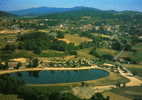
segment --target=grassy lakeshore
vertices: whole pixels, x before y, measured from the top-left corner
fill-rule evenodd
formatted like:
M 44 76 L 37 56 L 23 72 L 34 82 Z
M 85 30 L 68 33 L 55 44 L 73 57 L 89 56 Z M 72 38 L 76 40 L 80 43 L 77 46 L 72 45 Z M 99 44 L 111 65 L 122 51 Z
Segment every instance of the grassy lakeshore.
M 84 82 L 86 86 L 91 86 L 89 85 L 94 86 L 98 86 L 111 85 L 115 85 L 118 81 L 121 82 L 126 83 L 130 81 L 126 78 L 117 73 L 114 73 L 107 70 L 103 68 L 98 67 L 94 69 L 103 70 L 109 72 L 109 75 L 105 77 L 100 78 L 100 79 L 95 80 L 91 80 L 78 82 L 63 83 L 53 84 L 27 84 L 27 86 L 38 87 L 48 87 L 52 86 L 50 87 L 63 86 L 71 86 L 72 87 L 77 86 L 81 86 L 82 84 L 82 82 Z M 92 68 L 91 66 L 90 68 Z
M 83 70 L 96 69 L 95 67 L 83 67 L 75 68 L 71 68 L 57 67 L 50 67 L 46 68 L 28 68 L 20 69 L 6 70 L 2 70 L 0 71 L 0 75 L 12 73 L 18 72 L 29 71 L 42 71 L 46 70 L 51 71 L 70 71 L 79 70 Z
M 85 81 L 75 82 L 65 83 L 51 84 L 27 84 L 27 86 L 29 86 L 36 87 L 34 86 L 39 87 L 48 87 L 53 86 L 51 87 L 58 86 L 71 86 L 72 87 L 77 86 L 81 86 L 82 84 L 82 82 L 87 86 L 98 86 L 111 85 L 115 85 L 118 81 L 125 82 L 123 83 L 127 82 L 125 83 L 129 82 L 129 80 L 121 76 L 121 75 L 110 72 L 108 76 L 95 80 L 91 80 Z
M 142 64 L 125 64 L 124 66 L 132 72 L 133 74 L 138 76 L 142 78 Z
M 29 71 L 42 71 L 46 70 L 51 71 L 72 71 L 83 70 L 87 70 L 94 69 L 103 70 L 109 72 L 109 75 L 105 77 L 95 80 L 82 81 L 87 85 L 99 86 L 110 85 L 115 85 L 118 81 L 121 82 L 128 82 L 130 81 L 126 78 L 117 73 L 110 72 L 107 70 L 103 68 L 97 67 L 90 66 L 92 67 L 87 66 L 89 67 L 72 68 L 66 68 L 62 67 L 58 68 L 60 67 L 56 68 L 55 67 L 41 68 L 28 68 L 22 69 L 6 70 L 0 71 L 0 75 L 12 73 L 18 72 Z M 51 84 L 27 84 L 27 86 L 40 86 L 44 87 L 49 86 L 79 86 L 83 83 L 81 82 L 70 82 L 72 83 L 67 83 Z

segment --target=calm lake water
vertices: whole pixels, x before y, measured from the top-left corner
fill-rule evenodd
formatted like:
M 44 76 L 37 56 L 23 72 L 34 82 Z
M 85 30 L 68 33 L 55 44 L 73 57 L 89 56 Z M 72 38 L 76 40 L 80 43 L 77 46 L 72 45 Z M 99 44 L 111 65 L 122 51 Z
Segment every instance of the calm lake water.
M 109 73 L 105 71 L 101 70 L 94 69 L 92 70 L 88 70 L 72 71 L 37 71 L 27 72 L 23 72 L 13 73 L 9 75 L 15 77 L 18 79 L 24 80 L 26 83 L 33 84 L 49 84 L 62 83 L 77 82 L 90 80 L 94 80 L 107 76 Z

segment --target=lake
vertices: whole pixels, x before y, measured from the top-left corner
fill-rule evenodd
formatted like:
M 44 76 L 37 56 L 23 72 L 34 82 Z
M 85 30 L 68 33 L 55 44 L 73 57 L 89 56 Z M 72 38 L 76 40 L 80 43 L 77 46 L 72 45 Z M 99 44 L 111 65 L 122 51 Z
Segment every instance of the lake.
M 78 82 L 83 81 L 96 80 L 103 77 L 108 76 L 109 73 L 103 70 L 93 69 L 89 70 L 85 70 L 73 71 L 35 71 L 25 72 L 21 72 L 11 73 L 10 76 L 16 77 L 18 79 L 22 80 L 27 83 L 30 84 L 52 84 L 63 83 Z

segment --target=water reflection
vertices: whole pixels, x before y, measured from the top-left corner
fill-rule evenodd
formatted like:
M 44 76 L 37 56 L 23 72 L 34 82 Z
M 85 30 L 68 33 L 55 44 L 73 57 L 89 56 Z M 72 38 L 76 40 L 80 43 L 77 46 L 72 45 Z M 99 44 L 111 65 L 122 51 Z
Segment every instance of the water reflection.
M 41 71 L 29 71 L 28 73 L 30 77 L 33 77 L 38 78 L 39 76 L 39 72 Z
M 101 70 L 80 70 L 82 71 L 77 70 L 75 71 L 34 71 L 24 72 L 12 73 L 9 75 L 25 81 L 26 83 L 35 84 L 46 84 L 61 83 L 77 82 L 83 81 L 92 80 L 100 79 L 98 78 L 104 77 L 108 75 L 108 72 Z

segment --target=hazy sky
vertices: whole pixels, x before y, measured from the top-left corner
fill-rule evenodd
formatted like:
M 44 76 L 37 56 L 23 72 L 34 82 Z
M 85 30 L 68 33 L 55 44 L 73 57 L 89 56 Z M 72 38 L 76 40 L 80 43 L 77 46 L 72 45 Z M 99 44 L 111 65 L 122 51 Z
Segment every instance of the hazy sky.
M 92 7 L 101 9 L 106 10 L 132 10 L 141 11 L 142 13 L 142 0 L 0 0 L 0 10 L 16 10 L 28 8 L 37 7 L 61 7 L 68 8 L 77 6 L 81 6 Z

